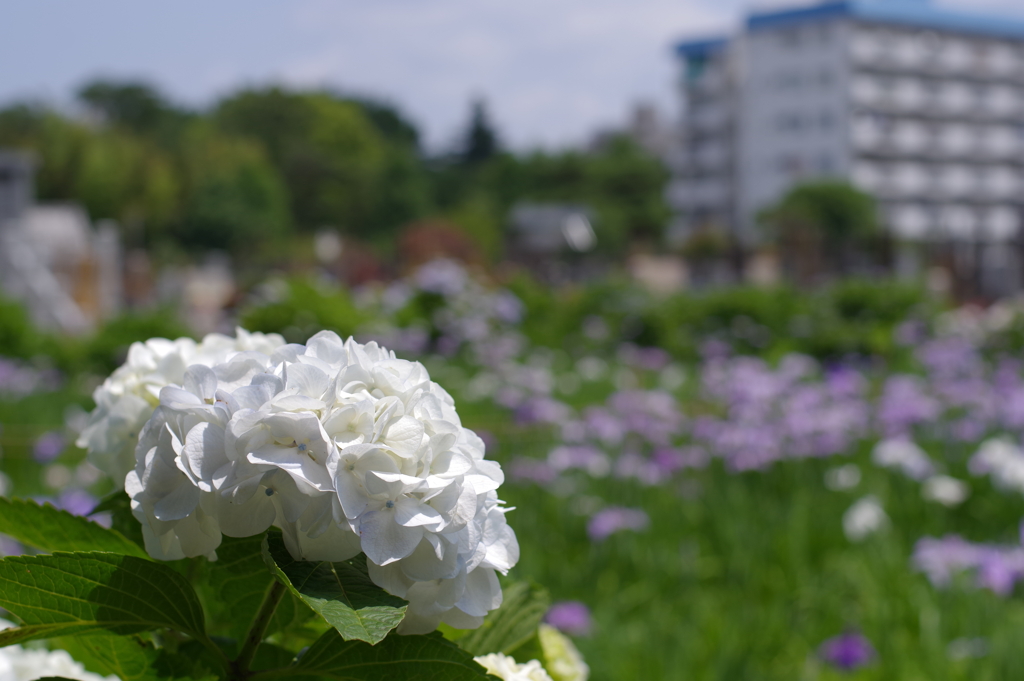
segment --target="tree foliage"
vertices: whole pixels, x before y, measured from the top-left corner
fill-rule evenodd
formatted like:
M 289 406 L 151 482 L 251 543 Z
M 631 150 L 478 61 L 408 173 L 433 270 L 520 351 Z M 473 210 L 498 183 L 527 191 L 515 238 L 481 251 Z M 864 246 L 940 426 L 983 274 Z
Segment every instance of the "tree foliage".
M 848 273 L 857 259 L 866 261 L 878 245 L 879 231 L 876 206 L 873 198 L 845 182 L 827 180 L 805 183 L 794 187 L 775 204 L 763 210 L 759 217 L 773 239 L 780 243 L 784 265 L 802 283 L 813 283 L 825 272 Z
M 798 229 L 814 230 L 830 240 L 845 240 L 872 237 L 877 231 L 877 213 L 874 199 L 846 182 L 828 180 L 804 183 L 796 186 L 786 193 L 779 202 L 762 212 L 762 220 L 770 226 L 779 231 Z
M 473 102 L 469 122 L 450 153 L 428 156 L 421 147 L 418 129 L 399 109 L 385 102 L 323 90 L 303 91 L 271 86 L 245 89 L 229 94 L 205 111 L 191 111 L 174 104 L 157 89 L 143 82 L 99 80 L 85 84 L 77 93 L 86 117 L 71 116 L 43 105 L 22 102 L 0 109 L 0 146 L 30 150 L 38 160 L 37 195 L 42 200 L 81 202 L 93 219 L 113 218 L 122 226 L 128 246 L 168 245 L 189 251 L 219 248 L 242 254 L 291 252 L 288 239 L 329 227 L 384 252 L 394 249 L 402 228 L 426 220 L 445 220 L 464 232 L 488 257 L 499 258 L 508 211 L 518 200 L 584 203 L 594 211 L 599 248 L 618 254 L 629 240 L 658 241 L 669 213 L 661 197 L 667 174 L 662 165 L 623 137 L 593 152 L 573 151 L 513 153 L 501 149 L 500 138 L 482 101 Z

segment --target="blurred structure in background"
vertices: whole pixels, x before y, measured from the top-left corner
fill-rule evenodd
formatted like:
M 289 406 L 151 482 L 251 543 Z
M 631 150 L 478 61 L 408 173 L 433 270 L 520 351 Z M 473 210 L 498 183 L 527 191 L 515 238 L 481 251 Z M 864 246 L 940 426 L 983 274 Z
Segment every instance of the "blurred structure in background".
M 510 231 L 506 250 L 509 260 L 531 271 L 542 280 L 551 283 L 564 283 L 570 281 L 581 281 L 605 274 L 605 267 L 596 258 L 586 256 L 597 246 L 597 238 L 591 224 L 593 213 L 587 206 L 570 204 L 520 202 L 513 206 L 510 212 Z
M 623 136 L 631 140 L 652 157 L 667 161 L 676 150 L 679 142 L 679 128 L 651 102 L 639 101 L 632 106 L 628 119 L 624 126 L 599 130 L 592 137 L 588 145 L 589 152 L 598 153 L 605 149 L 618 138 Z
M 36 204 L 34 200 L 35 162 L 30 155 L 0 150 L 0 286 L 4 294 L 23 302 L 35 323 L 42 328 L 77 334 L 91 330 L 100 322 L 120 312 L 122 297 L 122 256 L 117 227 L 109 221 L 100 221 L 94 228 L 83 209 L 77 204 Z
M 949 269 L 960 297 L 1005 295 L 1022 288 L 1021 210 L 1024 199 L 1024 22 L 934 7 L 926 0 L 848 0 L 749 15 L 742 31 L 733 36 L 683 42 L 676 49 L 685 71 L 681 86 L 684 102 L 683 143 L 672 161 L 674 178 L 667 195 L 678 216 L 676 232 L 718 231 L 748 255 L 764 243 L 756 216 L 796 185 L 818 177 L 845 180 L 877 198 L 881 222 L 895 243 L 893 262 L 896 272 L 913 277 L 936 265 Z

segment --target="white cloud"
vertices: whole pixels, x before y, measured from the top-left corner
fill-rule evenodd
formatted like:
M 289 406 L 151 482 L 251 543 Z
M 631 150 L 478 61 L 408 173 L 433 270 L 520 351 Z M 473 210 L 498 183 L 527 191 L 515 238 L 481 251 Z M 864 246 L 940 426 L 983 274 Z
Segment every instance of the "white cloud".
M 561 145 L 583 141 L 597 128 L 623 122 L 635 100 L 650 100 L 669 113 L 676 109 L 678 72 L 671 46 L 682 37 L 732 31 L 740 24 L 741 0 L 372 0 L 218 0 L 178 0 L 174 3 L 135 3 L 124 0 L 92 0 L 88 3 L 56 0 L 52 3 L 12 3 L 0 12 L 0 64 L 0 100 L 31 95 L 67 100 L 75 87 L 96 74 L 148 78 L 187 103 L 204 104 L 240 85 L 281 81 L 298 85 L 323 85 L 376 96 L 396 103 L 419 124 L 433 149 L 450 142 L 466 122 L 470 97 L 485 96 L 504 140 L 514 146 Z M 948 5 L 966 9 L 1017 11 L 1018 0 L 958 0 Z M 755 0 L 762 5 L 790 4 L 784 0 Z
M 281 71 L 286 81 L 304 84 L 335 84 L 366 92 L 380 92 L 400 102 L 425 125 L 429 144 L 447 143 L 465 122 L 470 97 L 484 95 L 505 139 L 515 146 L 556 145 L 580 141 L 596 128 L 623 120 L 633 100 L 652 100 L 667 108 L 674 106 L 674 63 L 670 47 L 681 35 L 728 28 L 731 16 L 729 6 L 662 0 L 645 0 L 628 3 L 617 0 L 583 0 L 498 2 L 483 0 L 434 0 L 426 4 L 395 0 L 371 5 L 311 1 L 297 10 L 298 23 L 311 39 L 307 53 L 287 60 Z

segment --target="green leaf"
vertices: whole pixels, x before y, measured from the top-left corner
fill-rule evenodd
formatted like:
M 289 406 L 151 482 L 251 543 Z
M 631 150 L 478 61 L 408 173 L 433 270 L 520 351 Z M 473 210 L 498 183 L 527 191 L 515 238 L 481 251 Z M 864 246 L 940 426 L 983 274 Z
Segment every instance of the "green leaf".
M 157 649 L 152 643 L 137 636 L 120 636 L 101 634 L 94 634 L 86 636 L 65 637 L 55 641 L 55 646 L 68 651 L 74 659 L 82 663 L 90 671 L 104 675 L 113 675 L 124 681 L 156 681 L 213 679 L 217 678 L 197 655 L 188 655 L 166 649 Z
M 80 631 L 90 631 L 95 627 L 83 626 L 77 629 L 61 622 L 60 624 L 32 625 L 6 629 L 0 632 L 0 647 L 4 647 L 25 641 L 63 635 L 69 633 L 76 633 Z
M 68 651 L 73 658 L 85 665 L 87 670 L 104 675 L 115 675 L 123 681 L 148 681 L 161 678 L 151 669 L 159 653 L 151 643 L 136 636 L 94 635 L 87 636 L 65 637 L 55 642 L 56 646 Z
M 120 532 L 123 536 L 144 549 L 144 541 L 141 524 L 133 515 L 131 509 L 131 500 L 129 496 L 123 489 L 109 495 L 101 500 L 97 507 L 90 514 L 106 512 L 111 514 L 111 526 L 113 530 Z
M 509 655 L 535 635 L 538 627 L 550 606 L 550 597 L 544 588 L 524 582 L 517 582 L 504 589 L 502 606 L 487 615 L 481 627 L 466 634 L 458 639 L 459 646 L 476 656 L 497 652 Z
M 406 681 L 481 681 L 495 679 L 466 652 L 436 633 L 423 636 L 390 636 L 373 646 L 359 641 L 344 641 L 336 631 L 328 631 L 303 654 L 296 665 L 285 670 L 288 679 L 304 679 L 315 678 L 339 681 L 391 681 L 395 679 Z
M 225 537 L 217 550 L 218 561 L 206 562 L 206 576 L 199 585 L 200 595 L 204 597 L 211 620 L 211 634 L 217 633 L 240 640 L 246 633 L 270 584 L 274 581 L 275 577 L 268 569 L 262 555 L 262 535 L 243 538 Z M 297 598 L 289 592 L 278 605 L 267 631 L 267 636 L 283 630 L 314 615 L 308 608 L 299 604 Z
M 80 662 L 90 671 L 104 675 L 113 675 L 122 681 L 216 681 L 218 676 L 210 670 L 218 665 L 204 663 L 205 650 L 173 651 L 166 648 L 157 649 L 152 643 L 137 636 L 120 636 L 101 634 L 94 634 L 86 636 L 64 637 L 55 641 L 55 646 L 68 651 L 75 660 Z M 188 648 L 190 644 L 185 644 L 184 648 Z
M 0 533 L 8 535 L 22 543 L 47 552 L 60 551 L 106 551 L 145 558 L 148 557 L 144 550 L 115 530 L 110 530 L 83 517 L 76 516 L 47 504 L 40 505 L 30 500 L 0 498 Z
M 196 637 L 205 638 L 202 607 L 194 591 L 185 579 L 171 568 L 149 560 L 103 552 L 59 553 L 48 555 L 10 557 L 0 560 L 0 606 L 22 619 L 25 626 L 0 632 L 0 646 L 35 638 L 51 637 L 103 630 L 117 634 L 130 634 L 153 629 L 171 628 Z
M 374 644 L 380 641 L 403 620 L 408 603 L 384 591 L 370 580 L 363 555 L 344 562 L 310 562 L 294 560 L 287 551 L 281 533 L 269 532 L 263 540 L 263 558 L 273 574 L 293 592 L 337 630 L 345 640 L 359 640 Z
M 286 667 L 293 662 L 295 655 L 293 651 L 278 645 L 265 641 L 259 645 L 250 667 L 253 670 L 257 670 L 276 669 Z

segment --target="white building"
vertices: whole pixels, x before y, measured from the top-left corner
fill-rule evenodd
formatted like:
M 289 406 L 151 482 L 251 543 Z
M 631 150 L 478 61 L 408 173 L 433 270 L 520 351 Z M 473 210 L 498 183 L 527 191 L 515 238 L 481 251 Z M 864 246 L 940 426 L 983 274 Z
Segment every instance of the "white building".
M 839 0 L 817 5 L 750 14 L 739 34 L 725 38 L 683 42 L 676 48 L 683 65 L 684 143 L 673 163 L 675 177 L 667 195 L 688 228 L 710 227 L 730 230 L 742 244 L 758 243 L 756 213 L 798 182 L 824 177 L 847 179 L 878 198 L 884 224 L 900 242 L 961 244 L 988 270 L 1019 276 L 1018 250 L 1005 247 L 1019 239 L 1024 195 L 1024 20 L 950 11 L 921 0 Z
M 120 311 L 122 266 L 117 227 L 108 221 L 94 229 L 83 209 L 75 204 L 37 204 L 34 200 L 34 164 L 31 158 L 21 153 L 0 150 L 0 293 L 24 303 L 32 319 L 39 327 L 74 334 L 86 332 Z

